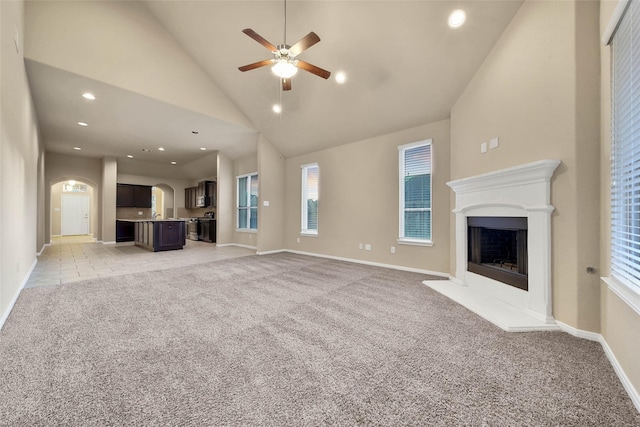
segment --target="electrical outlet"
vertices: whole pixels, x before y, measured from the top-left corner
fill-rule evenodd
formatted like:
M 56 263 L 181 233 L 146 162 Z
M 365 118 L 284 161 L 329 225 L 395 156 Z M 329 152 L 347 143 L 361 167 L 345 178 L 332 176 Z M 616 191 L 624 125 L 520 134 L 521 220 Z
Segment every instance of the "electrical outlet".
M 392 246 L 390 249 L 391 254 L 395 254 L 396 252 L 396 247 Z
M 300 244 L 300 238 L 299 237 L 296 239 L 298 244 L 299 242 Z
M 263 201 L 263 206 L 268 207 L 270 206 L 270 202 L 268 201 Z
M 495 149 L 498 148 L 499 144 L 499 139 L 500 138 L 496 137 L 490 140 L 489 148 L 491 149 Z
M 141 211 L 139 211 L 137 212 L 138 216 L 142 216 L 143 214 L 143 212 Z
M 371 249 L 371 245 L 369 244 L 365 244 L 365 250 L 370 251 Z
M 481 145 L 481 153 L 483 154 L 487 152 L 487 143 L 485 142 L 484 141 Z
M 361 243 L 359 243 L 359 249 L 362 250 L 363 248 L 363 244 Z

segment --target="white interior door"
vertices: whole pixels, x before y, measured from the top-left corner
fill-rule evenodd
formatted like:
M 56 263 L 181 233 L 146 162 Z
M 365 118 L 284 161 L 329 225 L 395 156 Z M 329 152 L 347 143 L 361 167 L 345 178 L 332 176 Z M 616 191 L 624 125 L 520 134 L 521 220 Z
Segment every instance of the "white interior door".
M 84 235 L 89 234 L 89 208 L 90 204 L 88 195 L 73 195 L 63 194 L 61 197 L 61 235 Z

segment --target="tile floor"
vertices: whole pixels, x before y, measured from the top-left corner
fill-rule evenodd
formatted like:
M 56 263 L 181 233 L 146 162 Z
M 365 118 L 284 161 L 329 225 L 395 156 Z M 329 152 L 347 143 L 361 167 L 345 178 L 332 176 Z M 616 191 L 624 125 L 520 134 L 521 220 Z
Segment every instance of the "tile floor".
M 25 287 L 27 288 L 57 285 L 89 279 L 185 266 L 227 258 L 251 255 L 255 254 L 255 250 L 232 246 L 218 247 L 214 244 L 205 242 L 188 240 L 185 249 L 160 252 L 154 252 L 129 244 L 104 245 L 96 242 L 89 236 L 52 237 L 51 245 L 46 247 L 38 257 L 38 261 Z

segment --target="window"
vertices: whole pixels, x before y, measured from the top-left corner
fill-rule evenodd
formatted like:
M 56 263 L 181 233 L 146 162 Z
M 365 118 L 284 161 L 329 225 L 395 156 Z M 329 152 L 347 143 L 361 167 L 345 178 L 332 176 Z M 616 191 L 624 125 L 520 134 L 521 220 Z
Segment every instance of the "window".
M 640 82 L 637 77 L 640 73 L 640 2 L 630 2 L 612 39 L 612 59 L 613 63 L 612 74 L 612 128 L 611 227 L 611 276 L 634 294 L 640 297 L 640 118 L 638 114 L 640 107 Z
M 301 166 L 302 170 L 302 204 L 301 209 L 302 213 L 301 230 L 301 234 L 306 234 L 317 235 L 318 231 L 318 223 L 319 169 L 318 163 Z
M 431 201 L 431 173 L 432 167 L 431 140 L 399 146 L 399 184 L 400 204 L 399 227 L 399 243 L 418 244 L 423 244 L 427 245 L 431 243 L 432 206 Z
M 255 173 L 237 177 L 237 230 L 257 230 L 258 214 L 258 175 Z

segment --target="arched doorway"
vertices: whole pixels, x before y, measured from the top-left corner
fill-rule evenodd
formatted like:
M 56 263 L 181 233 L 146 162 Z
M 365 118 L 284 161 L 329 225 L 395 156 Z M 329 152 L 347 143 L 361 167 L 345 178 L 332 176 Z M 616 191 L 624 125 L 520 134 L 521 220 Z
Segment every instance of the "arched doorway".
M 68 178 L 59 180 L 51 184 L 50 195 L 51 208 L 50 215 L 50 237 L 63 236 L 84 236 L 95 238 L 98 225 L 98 209 L 97 192 L 94 184 L 79 178 Z
M 175 208 L 174 205 L 174 190 L 170 185 L 159 183 L 152 186 L 152 208 L 153 214 L 160 218 L 166 219 L 174 217 Z

